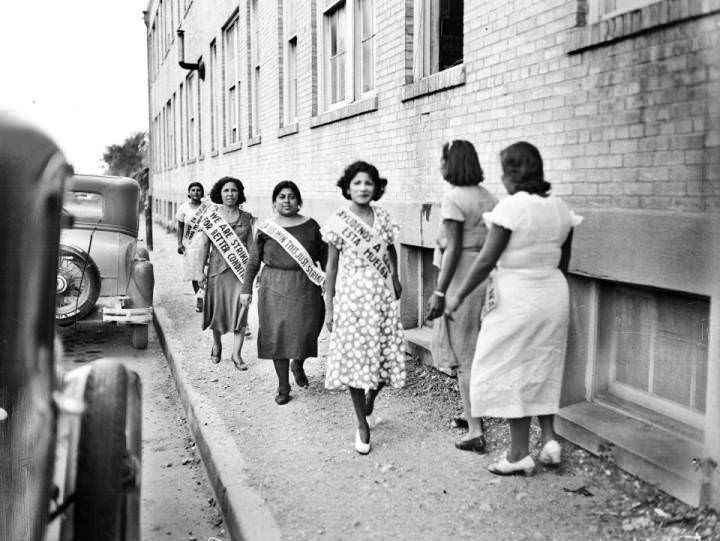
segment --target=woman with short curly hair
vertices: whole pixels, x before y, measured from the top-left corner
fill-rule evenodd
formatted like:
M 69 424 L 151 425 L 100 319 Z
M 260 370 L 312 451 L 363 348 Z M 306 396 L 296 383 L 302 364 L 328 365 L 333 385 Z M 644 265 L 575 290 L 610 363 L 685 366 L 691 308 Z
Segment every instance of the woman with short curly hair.
M 325 386 L 329 389 L 349 389 L 357 419 L 355 450 L 362 455 L 370 452 L 370 430 L 375 421 L 373 415 L 375 398 L 383 386 L 402 387 L 405 381 L 405 358 L 403 336 L 397 301 L 401 292 L 397 266 L 397 256 L 394 245 L 399 229 L 386 210 L 370 203 L 383 195 L 387 182 L 373 165 L 363 161 L 358 161 L 349 165 L 337 183 L 344 198 L 350 200 L 350 205 L 339 209 L 320 231 L 328 245 L 327 275 L 325 295 L 326 309 L 326 326 L 331 332 Z
M 233 350 L 230 359 L 238 370 L 246 370 L 247 366 L 242 359 L 241 350 L 247 324 L 247 310 L 241 306 L 240 299 L 242 284 L 223 254 L 210 239 L 206 230 L 201 229 L 202 234 L 197 235 L 199 257 L 203 267 L 207 264 L 207 279 L 202 328 L 212 330 L 213 338 L 213 347 L 211 351 L 211 362 L 220 363 L 222 351 L 221 336 L 229 331 L 234 334 Z M 242 249 L 246 250 L 252 239 L 252 231 L 253 215 L 240 209 L 240 205 L 245 202 L 244 187 L 241 181 L 232 177 L 222 177 L 213 186 L 210 192 L 210 200 L 216 204 L 214 209 L 242 244 Z

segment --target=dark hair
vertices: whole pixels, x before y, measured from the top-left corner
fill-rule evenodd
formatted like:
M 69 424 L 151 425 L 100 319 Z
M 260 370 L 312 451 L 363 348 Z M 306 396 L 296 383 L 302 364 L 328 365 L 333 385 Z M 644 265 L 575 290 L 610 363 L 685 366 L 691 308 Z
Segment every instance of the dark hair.
M 225 176 L 216 181 L 210 191 L 210 198 L 213 203 L 222 204 L 222 200 L 221 191 L 224 185 L 228 183 L 233 183 L 236 187 L 239 193 L 238 201 L 238 205 L 244 203 L 246 199 L 244 192 L 244 187 L 241 181 L 233 177 Z
M 278 183 L 274 188 L 272 194 L 272 202 L 274 203 L 276 199 L 282 190 L 287 188 L 291 190 L 294 194 L 297 200 L 299 205 L 302 205 L 302 199 L 299 188 L 293 181 L 287 180 L 283 180 Z
M 480 165 L 475 147 L 469 141 L 463 140 L 454 140 L 444 144 L 442 148 L 442 158 L 445 163 L 445 180 L 453 185 L 460 186 L 466 186 L 475 185 L 481 183 L 484 179 L 483 171 Z
M 359 173 L 363 172 L 369 175 L 375 186 L 375 188 L 372 200 L 376 201 L 380 199 L 384 193 L 387 185 L 387 179 L 380 177 L 377 168 L 371 164 L 364 161 L 355 161 L 345 168 L 344 172 L 336 184 L 341 190 L 343 197 L 350 200 L 349 185 L 353 178 Z
M 202 184 L 200 182 L 194 181 L 189 184 L 187 189 L 188 193 L 194 187 L 199 187 L 201 191 L 203 196 L 204 196 L 204 188 Z
M 522 141 L 513 144 L 501 151 L 500 156 L 503 171 L 518 191 L 524 191 L 531 194 L 546 195 L 552 185 L 544 180 L 543 161 L 539 151 L 536 147 L 529 143 Z

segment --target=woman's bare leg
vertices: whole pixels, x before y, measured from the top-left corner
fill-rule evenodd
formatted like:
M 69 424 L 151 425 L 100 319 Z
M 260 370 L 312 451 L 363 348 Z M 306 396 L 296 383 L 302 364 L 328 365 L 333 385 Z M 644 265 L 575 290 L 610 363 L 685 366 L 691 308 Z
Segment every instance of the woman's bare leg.
M 469 367 L 466 369 L 458 367 L 457 372 L 458 384 L 465 414 L 468 424 L 468 433 L 465 439 L 471 439 L 483 435 L 483 430 L 482 417 L 471 417 L 470 390 L 470 372 Z
M 541 428 L 542 436 L 542 441 L 543 445 L 552 440 L 556 440 L 556 434 L 554 430 L 554 417 L 553 413 L 548 415 L 542 415 L 538 416 L 538 420 Z
M 352 399 L 357 419 L 357 425 L 363 443 L 370 443 L 370 430 L 366 418 L 366 395 L 364 390 L 359 388 L 349 387 L 349 391 Z
M 507 419 L 510 426 L 511 442 L 511 448 L 507 458 L 511 462 L 516 462 L 529 455 L 529 434 L 531 417 L 523 417 L 521 418 Z

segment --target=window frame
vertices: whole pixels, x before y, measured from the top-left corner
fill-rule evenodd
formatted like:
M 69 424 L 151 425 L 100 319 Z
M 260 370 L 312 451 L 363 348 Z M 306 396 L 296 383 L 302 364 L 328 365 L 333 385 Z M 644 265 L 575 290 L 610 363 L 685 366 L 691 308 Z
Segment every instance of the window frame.
M 282 6 L 282 71 L 281 78 L 283 82 L 282 89 L 282 118 L 281 126 L 291 125 L 298 121 L 297 107 L 298 99 L 297 72 L 297 48 L 298 44 L 296 0 L 282 0 Z
M 239 13 L 237 9 L 222 28 L 222 109 L 223 113 L 222 148 L 227 149 L 237 148 L 242 145 L 241 128 L 241 107 L 241 84 L 239 60 L 239 41 L 240 37 L 239 26 Z M 232 67 L 228 58 L 228 49 L 233 48 Z M 233 34 L 232 45 L 228 45 L 228 36 Z M 228 73 L 230 67 L 235 74 Z M 234 118 L 230 119 L 231 113 Z
M 318 13 L 318 28 L 320 28 L 320 41 L 318 49 L 318 65 L 320 69 L 320 84 L 318 85 L 320 114 L 342 108 L 376 95 L 376 63 L 377 31 L 375 1 L 372 2 L 372 10 L 373 32 L 370 36 L 372 51 L 372 64 L 371 69 L 373 85 L 365 91 L 363 88 L 363 69 L 361 40 L 362 16 L 361 8 L 364 0 L 325 0 L 323 8 Z M 340 56 L 332 53 L 332 17 L 343 9 L 343 19 L 336 27 L 336 36 L 342 35 L 344 48 L 342 55 L 343 60 L 342 75 L 336 79 L 337 90 L 342 90 L 342 98 L 332 101 L 333 88 L 332 83 L 333 58 L 340 58 Z M 342 81 L 342 88 L 338 85 Z
M 195 131 L 196 111 L 195 113 L 196 103 L 195 104 L 196 94 L 193 87 L 195 81 L 194 74 L 191 70 L 185 78 L 186 98 L 186 161 L 189 162 L 196 157 Z
M 210 150 L 212 154 L 218 152 L 218 141 L 219 139 L 217 130 L 218 126 L 217 109 L 217 64 L 218 60 L 217 51 L 217 41 L 214 37 L 209 44 L 209 64 L 208 68 L 210 101 L 209 105 L 210 111 Z

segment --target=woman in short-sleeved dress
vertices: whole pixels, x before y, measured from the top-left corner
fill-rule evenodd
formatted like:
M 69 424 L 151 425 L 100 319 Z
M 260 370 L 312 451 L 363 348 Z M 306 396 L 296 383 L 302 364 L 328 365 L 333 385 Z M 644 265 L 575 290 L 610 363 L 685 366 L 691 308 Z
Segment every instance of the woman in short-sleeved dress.
M 466 140 L 455 140 L 442 146 L 441 172 L 448 185 L 440 208 L 441 234 L 433 263 L 440 269 L 435 290 L 428 301 L 427 317 L 433 320 L 431 351 L 436 368 L 447 370 L 456 369 L 461 398 L 468 425 L 468 435 L 455 443 L 457 449 L 484 453 L 485 441 L 482 418 L 472 416 L 470 409 L 469 384 L 476 339 L 480 329 L 485 292 L 485 283 L 481 284 L 472 291 L 451 320 L 441 316 L 443 312 L 445 295 L 451 295 L 456 291 L 483 245 L 488 230 L 483 220 L 483 213 L 491 210 L 497 202 L 496 198 L 480 185 L 484 177 L 474 146 Z
M 245 370 L 248 366 L 242 361 L 241 350 L 244 339 L 244 332 L 247 325 L 247 310 L 242 308 L 240 301 L 242 284 L 238 278 L 204 231 L 199 231 L 193 241 L 194 249 L 197 249 L 200 269 L 207 263 L 207 282 L 203 315 L 202 329 L 211 329 L 213 333 L 213 347 L 211 353 L 212 363 L 220 363 L 222 350 L 221 335 L 230 332 L 234 334 L 233 350 L 230 359 L 239 370 Z M 238 238 L 246 248 L 252 239 L 252 228 L 253 216 L 239 207 L 245 201 L 244 188 L 240 180 L 230 177 L 223 177 L 213 185 L 210 196 L 218 212 L 233 229 Z
M 566 346 L 569 312 L 569 292 L 564 273 L 569 261 L 572 229 L 583 220 L 573 213 L 562 200 L 549 194 L 550 184 L 544 181 L 541 157 L 536 147 L 520 141 L 501 152 L 504 183 L 510 195 L 484 216 L 490 230 L 485 245 L 453 299 L 448 298 L 446 311 L 452 313 L 463 297 L 497 265 L 486 308 L 474 355 L 470 386 L 472 416 L 506 417 L 510 422 L 511 448 L 507 457 L 489 466 L 491 472 L 499 474 L 531 473 L 536 465 L 529 453 L 529 431 L 531 416 L 538 416 L 542 431 L 543 447 L 538 458 L 544 463 L 559 465 L 561 450 L 553 429 L 554 414 L 558 411 Z
M 201 206 L 201 201 L 204 195 L 204 189 L 201 183 L 197 182 L 191 182 L 188 187 L 188 196 L 189 200 L 182 203 L 178 208 L 176 213 L 177 229 L 177 250 L 178 254 L 182 255 L 182 276 L 184 281 L 191 281 L 193 292 L 197 294 L 200 288 L 196 270 L 194 266 L 195 261 L 190 249 L 191 244 L 186 238 L 186 228 Z M 196 311 L 202 311 L 203 299 L 198 297 L 196 303 Z
M 328 244 L 328 254 L 326 289 L 326 323 L 331 331 L 325 385 L 329 389 L 349 389 L 358 423 L 354 447 L 359 454 L 370 453 L 370 430 L 376 422 L 373 412 L 375 398 L 383 386 L 402 387 L 406 378 L 404 342 L 397 301 L 401 291 L 397 268 L 397 256 L 394 245 L 399 229 L 385 209 L 371 204 L 383 195 L 387 182 L 372 164 L 362 161 L 358 161 L 349 165 L 337 183 L 344 197 L 352 202 L 350 207 L 336 212 L 321 230 L 323 238 Z M 347 227 L 339 214 L 344 211 L 354 214 L 354 220 L 365 223 L 364 230 L 369 231 L 379 248 L 385 245 L 390 275 L 385 279 L 352 244 L 344 241 L 342 232 Z

